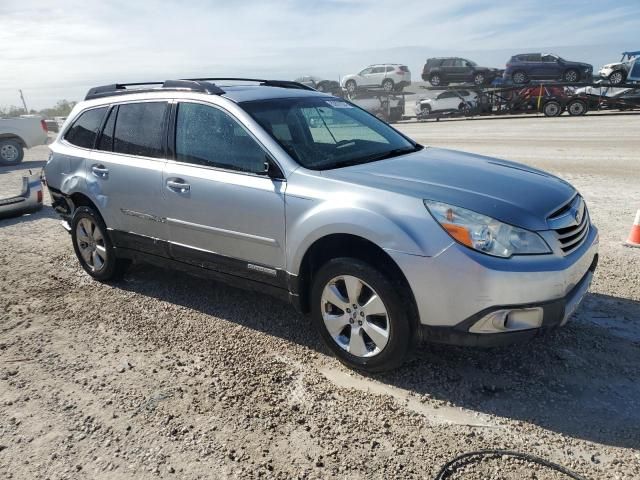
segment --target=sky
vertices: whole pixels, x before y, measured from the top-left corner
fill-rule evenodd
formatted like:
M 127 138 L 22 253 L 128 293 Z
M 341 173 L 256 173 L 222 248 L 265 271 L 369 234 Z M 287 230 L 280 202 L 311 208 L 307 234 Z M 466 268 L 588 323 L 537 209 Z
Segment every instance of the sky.
M 148 81 L 205 76 L 242 76 L 290 79 L 306 74 L 335 79 L 345 74 L 357 72 L 370 63 L 406 63 L 417 81 L 426 58 L 432 56 L 463 56 L 490 67 L 502 67 L 512 54 L 540 51 L 556 53 L 569 59 L 592 63 L 597 70 L 602 64 L 618 61 L 623 50 L 640 50 L 639 18 L 640 4 L 639 0 L 597 1 L 514 0 L 510 1 L 460 0 L 429 1 L 423 0 L 382 1 L 378 0 L 195 0 L 181 1 L 151 0 L 0 0 L 0 107 L 20 104 L 18 89 L 22 89 L 29 108 L 39 109 L 54 105 L 60 99 L 81 100 L 90 87 L 107 83 Z

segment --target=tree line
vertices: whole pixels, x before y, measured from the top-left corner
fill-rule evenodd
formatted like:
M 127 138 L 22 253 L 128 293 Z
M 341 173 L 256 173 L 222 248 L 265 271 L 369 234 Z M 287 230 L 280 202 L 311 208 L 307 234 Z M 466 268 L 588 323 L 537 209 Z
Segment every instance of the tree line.
M 0 106 L 0 117 L 15 117 L 27 114 L 39 114 L 46 118 L 50 118 L 58 116 L 67 117 L 77 102 L 64 99 L 58 101 L 54 107 L 46 108 L 38 111 L 33 109 L 27 112 L 24 108 L 14 106 L 4 107 Z

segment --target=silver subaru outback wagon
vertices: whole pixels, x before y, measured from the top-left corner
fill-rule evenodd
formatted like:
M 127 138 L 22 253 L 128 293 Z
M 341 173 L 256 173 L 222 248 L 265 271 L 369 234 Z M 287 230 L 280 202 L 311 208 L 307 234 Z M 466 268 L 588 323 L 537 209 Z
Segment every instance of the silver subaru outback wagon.
M 76 106 L 54 144 L 44 173 L 54 204 L 70 234 L 80 265 L 95 279 L 105 281 L 119 276 L 131 261 L 145 261 L 207 276 L 281 296 L 309 315 L 327 345 L 348 366 L 373 372 L 397 367 L 420 339 L 462 345 L 498 345 L 530 337 L 565 324 L 588 290 L 598 259 L 598 234 L 582 197 L 570 184 L 547 173 L 512 162 L 419 145 L 377 118 L 344 100 L 292 82 L 226 79 L 168 81 L 154 86 L 111 85 L 91 89 L 85 101 Z

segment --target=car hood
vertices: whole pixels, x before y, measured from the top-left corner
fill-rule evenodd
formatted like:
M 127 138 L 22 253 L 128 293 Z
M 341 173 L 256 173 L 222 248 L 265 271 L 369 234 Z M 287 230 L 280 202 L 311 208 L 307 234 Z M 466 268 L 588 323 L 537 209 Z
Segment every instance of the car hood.
M 572 198 L 577 192 L 570 184 L 548 173 L 513 162 L 467 153 L 435 148 L 426 148 L 418 152 L 377 162 L 326 171 L 322 173 L 330 178 L 425 199 L 440 201 L 472 210 L 512 225 L 531 230 L 548 230 L 547 217 Z
M 623 63 L 621 62 L 616 62 L 618 63 L 613 63 L 607 64 L 602 67 L 602 69 L 609 68 L 617 67 L 618 66 L 622 66 Z

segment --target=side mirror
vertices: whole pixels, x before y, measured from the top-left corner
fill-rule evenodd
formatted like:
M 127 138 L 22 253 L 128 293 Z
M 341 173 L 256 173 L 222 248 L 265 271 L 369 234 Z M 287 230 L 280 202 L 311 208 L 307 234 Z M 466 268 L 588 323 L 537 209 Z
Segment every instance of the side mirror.
M 266 157 L 263 166 L 264 168 L 262 173 L 266 176 L 274 180 L 283 180 L 284 176 L 281 171 L 279 167 L 268 157 Z

